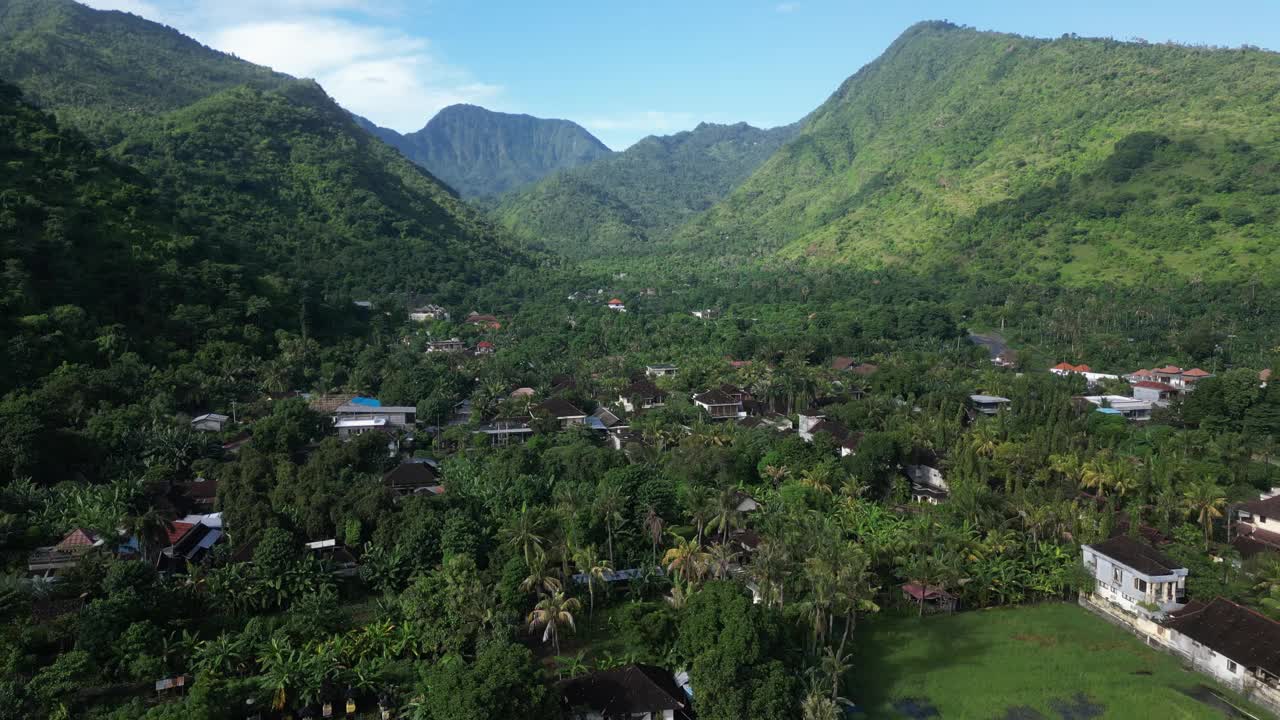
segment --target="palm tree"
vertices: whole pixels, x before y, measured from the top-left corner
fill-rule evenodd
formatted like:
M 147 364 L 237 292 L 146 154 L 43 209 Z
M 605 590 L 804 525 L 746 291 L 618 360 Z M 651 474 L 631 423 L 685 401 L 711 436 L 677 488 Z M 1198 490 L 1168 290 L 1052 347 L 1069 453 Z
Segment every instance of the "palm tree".
M 560 655 L 560 644 L 559 639 L 562 626 L 567 626 L 571 630 L 575 628 L 573 613 L 580 610 L 580 603 L 577 599 L 566 597 L 563 592 L 557 592 L 553 595 L 544 596 L 529 615 L 527 619 L 531 632 L 535 631 L 539 628 L 544 628 L 542 641 L 546 643 L 549 637 L 554 645 L 556 654 Z
M 694 524 L 697 532 L 696 538 L 697 544 L 701 545 L 706 524 L 715 516 L 714 504 L 716 499 L 708 487 L 697 485 L 684 485 L 681 491 L 681 501 L 684 506 L 687 515 Z
M 802 712 L 802 720 L 838 720 L 840 714 L 836 703 L 816 689 L 806 695 L 802 702 L 801 708 Z
M 575 563 L 579 571 L 585 575 L 590 598 L 589 613 L 589 621 L 593 617 L 594 605 L 594 590 L 598 583 L 605 584 L 605 577 L 612 569 L 611 561 L 599 557 L 596 546 L 590 545 L 578 551 L 575 557 Z
M 737 558 L 738 552 L 728 543 L 716 543 L 709 547 L 707 553 L 709 567 L 715 580 L 724 580 L 728 575 L 730 570 Z
M 662 537 L 665 527 L 665 523 L 663 519 L 651 505 L 647 510 L 643 523 L 643 527 L 650 538 L 652 544 L 653 562 L 656 564 L 658 560 L 657 551 L 658 544 Z
M 617 528 L 625 519 L 622 514 L 629 499 L 617 483 L 602 483 L 598 491 L 595 506 L 595 511 L 604 521 L 607 537 L 609 559 L 610 563 L 614 564 L 614 534 Z
M 731 528 L 736 528 L 739 520 L 739 514 L 737 509 L 739 502 L 739 491 L 734 487 L 724 487 L 715 497 L 714 514 L 707 526 L 709 530 L 720 529 L 720 542 L 723 543 L 727 541 L 728 534 Z
M 169 546 L 169 537 L 173 533 L 174 527 L 171 521 L 155 507 L 151 507 L 141 514 L 125 518 L 125 530 L 137 539 L 143 561 L 149 562 L 155 558 L 155 553 Z
M 751 558 L 750 574 L 756 584 L 760 596 L 766 608 L 773 607 L 776 601 L 778 607 L 783 606 L 785 580 L 790 559 L 783 545 L 772 540 L 761 544 Z
M 840 679 L 852 668 L 848 656 L 828 647 L 821 659 L 820 664 L 823 673 L 827 675 L 831 684 L 831 691 L 830 700 L 834 703 L 840 699 L 839 690 Z
M 541 519 L 535 511 L 531 511 L 525 502 L 520 510 L 513 515 L 506 525 L 500 530 L 499 535 L 508 545 L 521 550 L 527 566 L 531 568 L 535 551 L 541 550 L 545 543 L 544 537 L 539 534 L 542 526 Z
M 1189 514 L 1194 515 L 1204 530 L 1205 548 L 1208 549 L 1211 541 L 1214 520 L 1222 516 L 1226 503 L 1226 498 L 1222 490 L 1213 480 L 1205 479 L 1191 485 L 1184 491 L 1183 498 L 1184 506 Z
M 705 571 L 710 558 L 699 543 L 671 533 L 676 543 L 663 555 L 663 561 L 668 571 L 678 578 L 686 582 L 690 582 L 700 580 Z
M 540 548 L 534 554 L 533 561 L 529 568 L 529 575 L 520 583 L 520 589 L 528 593 L 549 594 L 560 591 L 563 583 L 549 570 L 546 554 Z
M 800 484 L 826 494 L 832 494 L 832 488 L 834 472 L 831 466 L 827 464 L 822 464 L 804 471 L 800 477 Z
M 770 480 L 772 486 L 775 490 L 779 488 L 782 482 L 789 475 L 789 469 L 785 466 L 766 465 L 763 471 L 764 475 Z

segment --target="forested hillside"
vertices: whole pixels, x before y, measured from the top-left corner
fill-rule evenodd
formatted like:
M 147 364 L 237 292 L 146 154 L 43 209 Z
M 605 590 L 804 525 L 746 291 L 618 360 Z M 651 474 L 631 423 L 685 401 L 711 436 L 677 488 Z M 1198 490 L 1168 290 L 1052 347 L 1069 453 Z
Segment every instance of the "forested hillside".
M 1067 37 L 1052 41 L 963 29 L 942 22 L 914 25 L 879 58 L 848 79 L 794 138 L 721 204 L 680 232 L 677 244 L 687 252 L 705 255 L 780 256 L 817 263 L 896 264 L 916 266 L 922 262 L 1032 279 L 1084 284 L 1102 280 L 1127 284 L 1149 279 L 1152 269 L 1190 280 L 1260 274 L 1268 280 L 1276 246 L 1273 226 L 1280 203 L 1278 126 L 1280 121 L 1280 55 L 1253 49 L 1221 50 Z
M 132 15 L 91 10 L 66 0 L 0 2 L 0 74 L 31 90 L 31 99 L 89 135 L 117 158 L 143 169 L 168 191 L 184 221 L 207 232 L 256 273 L 305 280 L 317 291 L 368 294 L 402 291 L 427 293 L 446 301 L 457 300 L 468 286 L 499 275 L 512 264 L 522 262 L 495 230 L 436 179 L 366 133 L 314 82 L 296 80 L 204 47 L 177 32 Z
M 694 130 L 663 137 L 649 136 L 623 152 L 570 171 L 558 173 L 531 187 L 504 197 L 496 213 L 501 223 L 525 239 L 544 242 L 549 248 L 573 258 L 603 258 L 649 253 L 655 243 L 665 242 L 680 225 L 726 196 L 798 130 L 798 124 L 763 130 L 745 124 L 723 125 L 702 123 Z
M 557 170 L 575 167 L 612 154 L 609 148 L 579 125 L 567 120 L 537 118 L 527 115 L 494 112 L 474 105 L 454 105 L 443 109 L 420 130 L 403 135 L 361 119 L 366 129 L 398 149 L 407 157 L 441 179 L 465 197 L 475 197 L 496 195 L 532 183 Z
M 251 318 L 265 330 L 294 315 L 280 286 L 245 277 L 241 269 L 174 216 L 173 202 L 136 171 L 106 158 L 77 133 L 60 128 L 51 117 L 22 102 L 18 89 L 0 82 L 0 175 L 4 190 L 0 200 L 0 343 L 5 348 L 6 370 L 0 378 L 0 392 L 30 384 L 61 363 L 94 362 L 130 351 L 152 361 L 207 340 L 244 339 L 245 322 Z

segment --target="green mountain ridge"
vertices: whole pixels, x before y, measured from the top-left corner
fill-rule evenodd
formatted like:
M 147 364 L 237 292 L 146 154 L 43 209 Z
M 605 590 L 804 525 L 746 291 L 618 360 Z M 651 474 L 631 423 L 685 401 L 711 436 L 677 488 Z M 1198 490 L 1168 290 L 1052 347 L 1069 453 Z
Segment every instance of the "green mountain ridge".
M 559 172 L 533 186 L 501 197 L 494 212 L 499 222 L 526 240 L 540 242 L 555 251 L 574 258 L 602 258 L 648 253 L 653 246 L 668 241 L 677 228 L 727 195 L 798 130 L 798 124 L 763 130 L 741 123 L 730 125 L 702 123 L 691 131 L 644 138 L 625 151 L 571 170 Z
M 1188 280 L 1267 273 L 1276 250 L 1274 224 L 1280 204 L 1274 169 L 1280 166 L 1280 55 L 1255 49 L 1221 50 L 1067 37 L 1049 40 L 970 30 L 935 22 L 915 25 L 878 58 L 846 81 L 807 121 L 802 130 L 721 203 L 680 230 L 667 249 L 689 255 L 878 267 L 928 264 L 1076 284 L 1141 282 L 1151 264 Z
M 444 302 L 457 300 L 471 284 L 501 276 L 509 266 L 525 262 L 492 225 L 435 178 L 365 132 L 314 82 L 297 80 L 207 48 L 173 30 L 132 15 L 92 10 L 66 0 L 0 0 L 0 78 L 12 78 L 35 102 L 94 139 L 118 159 L 142 169 L 173 197 L 183 221 L 226 247 L 228 253 L 262 272 L 299 280 L 328 293 L 373 294 L 395 292 L 426 292 Z
M 471 198 L 497 195 L 534 182 L 555 171 L 575 167 L 612 154 L 611 150 L 581 126 L 567 120 L 537 118 L 529 115 L 494 112 L 474 105 L 458 104 L 441 109 L 421 130 L 402 135 L 359 117 L 361 125 L 459 192 L 462 196 Z

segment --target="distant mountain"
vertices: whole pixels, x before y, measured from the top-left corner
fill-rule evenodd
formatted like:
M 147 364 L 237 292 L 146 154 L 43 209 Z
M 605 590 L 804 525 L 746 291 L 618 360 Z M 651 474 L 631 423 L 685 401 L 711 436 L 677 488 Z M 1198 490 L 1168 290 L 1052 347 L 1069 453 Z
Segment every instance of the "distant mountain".
M 910 28 L 882 56 L 848 79 L 810 118 L 803 130 L 721 203 L 683 228 L 665 250 L 716 259 L 770 257 L 810 264 L 947 268 L 948 273 L 1069 283 L 1149 284 L 1167 276 L 1189 280 L 1249 276 L 1275 281 L 1280 241 L 1280 55 L 1255 49 L 1224 50 L 1070 37 L 1047 40 L 965 29 L 944 23 L 923 23 Z
M 402 135 L 359 118 L 362 126 L 446 183 L 466 198 L 497 195 L 536 181 L 555 171 L 575 167 L 612 154 L 610 149 L 581 126 L 567 120 L 537 118 L 527 115 L 494 112 L 477 106 L 461 104 L 444 108 L 419 131 Z
M 173 30 L 132 15 L 92 10 L 68 0 L 0 0 L 0 77 L 13 79 L 36 102 L 106 147 L 116 159 L 141 168 L 173 199 L 184 222 L 227 245 L 239 258 L 261 272 L 305 282 L 322 291 L 364 294 L 397 291 L 423 292 L 445 300 L 459 297 L 470 284 L 496 277 L 520 258 L 492 226 L 436 179 L 366 133 L 312 81 L 300 81 L 207 48 Z
M 761 131 L 744 123 L 724 125 L 702 123 L 693 130 L 664 137 L 647 137 L 623 152 L 574 169 L 555 174 L 537 184 L 502 198 L 495 213 L 501 223 L 523 238 L 545 244 L 548 248 L 572 257 L 602 257 L 649 252 L 655 243 L 666 242 L 677 227 L 723 198 L 798 131 L 798 124 Z

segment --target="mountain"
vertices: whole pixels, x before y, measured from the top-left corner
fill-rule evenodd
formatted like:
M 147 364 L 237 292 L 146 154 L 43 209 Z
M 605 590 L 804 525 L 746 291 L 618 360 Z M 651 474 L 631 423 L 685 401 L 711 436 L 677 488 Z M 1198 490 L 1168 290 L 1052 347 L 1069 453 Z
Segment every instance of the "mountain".
M 295 312 L 277 285 L 246 274 L 218 247 L 178 220 L 173 202 L 141 173 L 104 155 L 80 134 L 63 128 L 50 116 L 23 102 L 16 87 L 0 82 L 0 165 L 3 169 L 5 213 L 0 213 L 0 257 L 0 344 L 6 348 L 6 371 L 0 379 L 0 392 L 30 384 L 58 366 L 97 360 L 104 348 L 128 348 L 155 362 L 170 350 L 194 347 L 195 343 L 234 339 L 241 330 L 258 334 L 292 320 Z
M 744 123 L 724 125 L 702 123 L 693 130 L 664 137 L 647 137 L 623 152 L 574 169 L 557 173 L 537 184 L 504 197 L 495 212 L 501 223 L 523 238 L 540 241 L 560 253 L 577 258 L 649 252 L 653 244 L 667 241 L 678 226 L 722 199 L 798 131 L 798 124 L 761 131 Z
M 672 248 L 688 255 L 779 258 L 792 262 L 918 268 L 926 265 L 995 276 L 1083 284 L 1100 281 L 1137 285 L 1167 276 L 1191 280 L 1265 274 L 1273 280 L 1280 187 L 1280 55 L 1251 48 L 1228 50 L 1066 37 L 1048 40 L 972 30 L 938 22 L 914 25 L 881 56 L 848 79 L 811 117 L 800 132 L 726 199 L 679 231 Z
M 557 170 L 575 167 L 612 154 L 609 148 L 578 124 L 565 120 L 536 118 L 528 115 L 495 112 L 473 105 L 460 104 L 444 108 L 419 131 L 401 135 L 361 119 L 363 126 L 466 197 L 477 197 L 497 195 L 536 181 Z
M 511 264 L 524 262 L 493 226 L 436 179 L 364 131 L 314 82 L 297 80 L 207 48 L 173 30 L 132 15 L 92 10 L 67 0 L 0 0 L 0 78 L 13 79 L 38 104 L 87 134 L 117 160 L 142 169 L 174 203 L 180 220 L 222 244 L 235 259 L 262 273 L 305 282 L 321 292 L 363 294 L 399 291 L 428 293 L 445 301 L 455 301 L 473 284 L 500 276 Z

